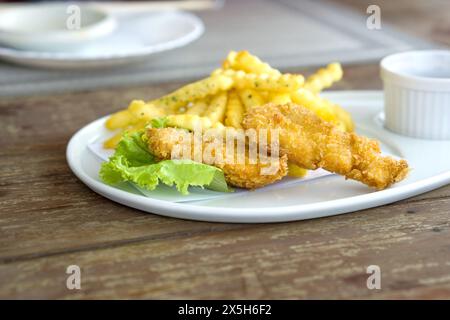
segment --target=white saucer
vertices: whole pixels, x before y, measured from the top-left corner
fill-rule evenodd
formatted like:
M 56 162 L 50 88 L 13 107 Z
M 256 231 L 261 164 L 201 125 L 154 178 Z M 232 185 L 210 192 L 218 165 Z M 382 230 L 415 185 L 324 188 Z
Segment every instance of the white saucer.
M 89 150 L 88 145 L 105 133 L 104 118 L 95 121 L 78 131 L 69 142 L 67 150 L 67 159 L 70 167 L 77 177 L 96 192 L 116 202 L 151 213 L 180 218 L 207 221 L 249 223 L 290 221 L 330 216 L 382 205 L 417 195 L 450 183 L 450 141 L 420 140 L 397 135 L 385 129 L 380 122 L 378 117 L 383 107 L 383 92 L 373 91 L 342 91 L 326 93 L 326 96 L 350 111 L 355 121 L 358 133 L 380 140 L 385 152 L 407 159 L 412 170 L 407 179 L 384 191 L 375 191 L 358 182 L 348 180 L 336 175 L 328 175 L 302 183 L 300 178 L 297 183 L 281 184 L 281 187 L 274 187 L 253 191 L 238 192 L 232 195 L 228 194 L 208 200 L 185 202 L 176 202 L 157 199 L 143 195 L 130 186 L 114 187 L 102 183 L 98 177 L 101 160 Z
M 58 52 L 27 51 L 6 47 L 0 47 L 0 59 L 20 64 L 40 67 L 57 68 L 81 68 L 104 67 L 122 65 L 144 60 L 158 53 L 184 46 L 200 37 L 204 31 L 204 26 L 201 20 L 193 14 L 179 11 L 164 11 L 157 12 L 118 16 L 116 30 L 110 35 L 95 41 L 91 44 L 81 47 L 78 51 Z

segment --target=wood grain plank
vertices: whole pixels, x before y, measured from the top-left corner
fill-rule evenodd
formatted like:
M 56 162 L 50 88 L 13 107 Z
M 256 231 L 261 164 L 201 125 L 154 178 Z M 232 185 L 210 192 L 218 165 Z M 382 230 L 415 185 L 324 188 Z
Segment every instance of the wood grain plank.
M 65 254 L 50 257 L 0 264 L 0 297 L 93 298 L 127 297 L 132 298 L 342 298 L 449 297 L 450 279 L 448 272 L 450 265 L 450 233 L 448 216 L 450 212 L 450 198 L 418 205 L 414 214 L 408 213 L 409 204 L 393 207 L 387 206 L 354 214 L 294 223 L 263 225 L 252 225 L 250 229 L 224 230 L 166 239 L 154 239 L 119 247 Z M 65 288 L 65 268 L 71 264 L 80 265 L 82 272 L 82 290 L 70 291 Z M 366 267 L 373 264 L 380 265 L 382 273 L 382 290 L 368 290 L 366 286 Z

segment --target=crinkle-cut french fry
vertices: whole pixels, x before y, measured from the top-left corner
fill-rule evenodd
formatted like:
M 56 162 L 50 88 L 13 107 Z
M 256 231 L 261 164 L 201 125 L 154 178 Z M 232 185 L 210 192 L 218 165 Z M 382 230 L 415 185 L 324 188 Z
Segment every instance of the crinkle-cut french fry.
M 291 98 L 289 93 L 272 93 L 270 97 L 270 102 L 274 103 L 275 104 L 284 104 L 292 102 Z
M 281 75 L 280 71 L 271 67 L 268 63 L 261 61 L 258 57 L 251 54 L 247 51 L 239 51 L 234 57 L 231 63 L 231 68 L 236 70 L 240 70 L 244 71 L 248 73 L 261 74 L 267 74 L 273 76 L 277 76 Z
M 301 75 L 292 74 L 274 75 L 246 73 L 243 71 L 230 70 L 224 70 L 219 74 L 232 78 L 234 82 L 234 86 L 239 89 L 252 89 L 266 91 L 289 92 L 295 91 L 302 87 L 304 82 L 304 77 Z
M 215 123 L 210 129 L 214 129 L 218 133 L 224 134 L 224 136 L 225 138 L 227 134 L 230 138 L 232 138 L 240 136 L 245 136 L 245 131 L 241 128 L 236 128 L 231 126 L 227 126 L 219 122 Z
M 336 116 L 334 112 L 328 103 L 321 98 L 310 91 L 305 89 L 301 89 L 297 91 L 292 93 L 291 94 L 291 98 L 293 102 L 309 109 L 317 115 L 324 120 L 335 123 L 336 121 Z
M 315 93 L 318 93 L 324 89 L 330 87 L 333 83 L 338 81 L 342 79 L 343 73 L 342 66 L 338 63 L 332 63 L 327 66 L 318 70 L 318 71 L 307 78 L 303 87 Z
M 337 126 L 344 131 L 351 132 L 354 130 L 354 124 L 351 115 L 345 110 L 340 106 L 324 98 L 322 98 L 318 96 L 319 101 L 320 100 L 324 107 L 332 111 L 335 117 L 335 118 L 332 122 Z
M 300 167 L 295 164 L 288 161 L 288 176 L 300 178 L 304 177 L 307 174 L 308 170 Z
M 141 100 L 133 100 L 130 104 L 127 109 L 118 112 L 110 116 L 106 122 L 105 126 L 109 129 L 113 130 L 121 128 L 125 128 L 138 122 L 143 121 L 147 122 L 154 118 L 162 117 L 166 115 L 164 111 L 156 106 L 151 104 L 148 104 Z
M 271 96 L 271 92 L 266 91 L 262 91 L 258 90 L 259 95 L 265 100 L 263 101 L 269 101 Z
M 208 96 L 217 94 L 220 91 L 228 91 L 234 84 L 232 78 L 222 74 L 218 74 L 187 85 L 179 89 L 174 92 L 155 100 L 148 102 L 158 106 L 162 106 L 171 113 L 175 113 L 178 108 L 185 105 L 189 102 L 204 98 Z
M 155 105 L 147 103 L 141 100 L 133 100 L 130 104 L 128 108 L 128 109 L 136 121 L 134 122 L 141 121 L 147 121 L 147 122 L 155 118 L 162 117 L 166 115 L 165 111 L 161 108 Z
M 265 100 L 262 97 L 256 90 L 250 89 L 241 89 L 243 90 L 238 90 L 238 95 L 240 98 L 242 102 L 245 107 L 245 111 L 250 109 L 251 107 L 265 104 Z
M 210 76 L 216 76 L 221 74 L 225 71 L 224 70 L 223 68 L 216 68 L 216 69 L 212 71 L 214 72 L 211 72 Z
M 334 112 L 342 124 L 341 127 L 344 127 L 344 131 L 350 132 L 354 131 L 354 123 L 350 114 L 340 106 L 331 102 L 327 100 L 326 100 L 329 104 L 330 102 L 332 109 L 333 107 Z
M 146 121 L 140 121 L 135 124 L 127 127 L 128 128 L 123 129 L 112 137 L 106 140 L 103 144 L 104 148 L 109 149 L 115 149 L 117 145 L 121 139 L 124 133 L 126 132 L 130 133 L 135 132 L 144 128 L 147 123 Z
M 221 123 L 218 122 L 212 126 L 209 130 L 214 130 L 213 132 L 217 133 L 218 134 L 222 134 L 222 137 L 226 139 L 226 140 L 231 139 L 236 139 L 236 138 L 245 140 L 245 130 L 241 128 L 236 128 L 231 126 L 227 126 Z
M 244 106 L 241 101 L 236 91 L 233 90 L 228 92 L 228 98 L 226 110 L 225 125 L 230 126 L 236 128 L 242 128 L 241 123 L 243 119 L 244 113 Z
M 209 101 L 205 99 L 203 100 L 198 100 L 192 103 L 192 105 L 187 108 L 186 114 L 202 116 L 208 107 Z
M 353 123 L 349 114 L 344 110 L 340 107 L 323 98 L 322 98 L 308 90 L 304 89 L 297 90 L 299 91 L 291 93 L 291 98 L 293 102 L 309 109 L 321 118 L 326 121 L 333 123 L 344 131 L 353 131 Z
M 237 53 L 236 51 L 230 51 L 227 56 L 225 60 L 223 61 L 222 66 L 223 69 L 231 69 L 234 64 L 236 59 Z
M 179 115 L 170 115 L 166 117 L 167 121 L 167 126 L 181 128 L 191 130 L 202 129 L 206 129 L 210 128 L 213 124 L 209 118 L 205 117 L 201 117 L 197 115 L 187 114 L 183 114 Z
M 121 131 L 105 141 L 104 140 L 103 147 L 106 149 L 115 149 L 117 145 L 122 137 L 123 133 L 123 131 Z
M 126 109 L 117 112 L 110 116 L 107 120 L 105 124 L 106 128 L 110 130 L 115 130 L 120 128 L 124 128 L 128 126 L 133 123 L 134 119 L 133 116 L 128 109 Z
M 215 129 L 220 130 L 218 131 L 225 130 L 227 128 L 224 124 L 220 122 L 217 122 L 213 124 L 211 128 L 211 129 Z
M 225 92 L 221 92 L 213 97 L 208 107 L 204 113 L 204 116 L 209 118 L 213 124 L 217 122 L 223 122 L 225 114 L 227 103 L 227 93 Z
M 183 107 L 179 107 L 175 114 L 183 114 L 187 111 L 187 107 L 185 106 L 181 106 Z

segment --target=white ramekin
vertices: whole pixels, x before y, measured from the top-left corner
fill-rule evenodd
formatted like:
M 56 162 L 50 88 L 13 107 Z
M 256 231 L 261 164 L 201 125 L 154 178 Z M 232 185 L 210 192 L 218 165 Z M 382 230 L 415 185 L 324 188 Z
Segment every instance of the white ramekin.
M 385 128 L 400 134 L 422 139 L 450 139 L 450 51 L 444 50 L 426 50 L 424 51 L 412 51 L 394 54 L 384 58 L 381 62 L 381 75 L 384 85 L 385 109 Z

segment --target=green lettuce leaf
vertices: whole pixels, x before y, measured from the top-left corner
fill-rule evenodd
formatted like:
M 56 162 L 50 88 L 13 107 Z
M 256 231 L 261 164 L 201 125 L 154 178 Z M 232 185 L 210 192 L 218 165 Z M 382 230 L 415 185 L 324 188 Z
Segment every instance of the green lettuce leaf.
M 134 167 L 156 163 L 157 161 L 153 155 L 149 152 L 147 144 L 143 139 L 145 134 L 142 132 L 136 132 L 131 134 L 125 134 L 119 143 L 113 156 L 114 157 L 118 157 L 120 156 L 125 158 L 129 165 L 129 166 Z
M 165 117 L 161 117 L 163 118 L 155 118 L 151 120 L 151 126 L 154 128 L 163 128 L 167 127 L 167 125 L 168 119 Z
M 102 164 L 99 175 L 104 182 L 113 185 L 128 181 L 134 183 L 140 187 L 149 190 L 154 190 L 158 185 L 161 182 L 169 186 L 175 185 L 178 191 L 183 194 L 188 194 L 188 190 L 189 186 L 196 186 L 205 187 L 212 190 L 224 192 L 228 192 L 232 190 L 227 186 L 223 172 L 219 168 L 189 160 L 169 160 L 159 161 L 150 153 L 144 140 L 142 131 L 129 135 L 125 135 L 120 142 L 113 156 L 106 162 Z

